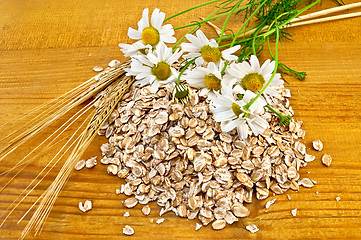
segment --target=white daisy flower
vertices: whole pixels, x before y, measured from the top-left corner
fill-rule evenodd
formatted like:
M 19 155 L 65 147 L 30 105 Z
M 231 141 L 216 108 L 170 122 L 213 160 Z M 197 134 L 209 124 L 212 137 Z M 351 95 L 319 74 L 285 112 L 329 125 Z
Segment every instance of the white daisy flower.
M 136 40 L 141 39 L 144 44 L 148 44 L 154 46 L 156 46 L 159 42 L 172 43 L 176 43 L 176 38 L 172 36 L 174 35 L 174 30 L 171 24 L 167 24 L 163 26 L 162 25 L 165 17 L 165 13 L 156 8 L 153 12 L 151 18 L 151 25 L 150 27 L 148 15 L 149 10 L 144 8 L 142 15 L 142 19 L 138 23 L 138 30 L 129 27 L 128 32 L 129 37 Z
M 265 85 L 270 79 L 273 73 L 275 66 L 275 61 L 266 60 L 262 66 L 260 66 L 258 58 L 252 54 L 249 63 L 245 61 L 241 63 L 236 63 L 230 64 L 228 69 L 228 73 L 232 76 L 237 79 L 244 90 L 249 90 L 253 92 L 258 93 Z M 281 79 L 281 75 L 278 73 L 276 73 L 272 81 L 267 89 L 263 93 L 264 97 L 268 100 L 268 96 L 278 96 L 279 94 L 277 88 L 283 85 L 284 81 Z
M 132 39 L 141 40 L 131 46 L 122 44 L 120 46 L 122 50 L 126 55 L 131 56 L 136 52 L 140 50 L 142 53 L 142 49 L 149 49 L 149 45 L 154 48 L 161 42 L 168 43 L 175 43 L 177 38 L 173 37 L 174 34 L 174 30 L 171 24 L 162 25 L 165 17 L 165 13 L 156 8 L 153 12 L 149 24 L 149 19 L 148 15 L 149 11 L 148 8 L 144 9 L 142 15 L 142 19 L 138 23 L 138 30 L 129 27 L 128 32 L 128 36 Z
M 182 77 L 182 79 L 186 80 L 189 85 L 196 88 L 202 89 L 202 95 L 208 95 L 209 99 L 216 95 L 213 92 L 213 90 L 218 91 L 222 88 L 222 83 L 221 85 L 222 79 L 221 72 L 223 65 L 221 63 L 219 67 L 217 67 L 214 62 L 210 62 L 206 68 L 204 67 L 197 67 L 192 70 L 187 71 Z
M 175 53 L 172 53 L 172 49 L 167 47 L 162 41 L 157 47 L 154 52 L 150 52 L 145 56 L 140 55 L 132 60 L 130 69 L 125 69 L 128 76 L 135 76 L 135 84 L 143 86 L 143 85 L 150 84 L 151 86 L 151 93 L 155 93 L 158 89 L 160 84 L 165 84 L 171 82 L 175 82 L 178 76 L 178 72 L 172 66 L 173 63 L 177 61 L 182 54 L 182 51 L 177 50 Z
M 201 66 L 205 62 L 210 63 L 208 62 L 219 63 L 221 59 L 230 61 L 237 60 L 237 56 L 231 54 L 240 49 L 239 45 L 226 49 L 221 52 L 218 47 L 220 47 L 214 39 L 209 40 L 201 30 L 196 30 L 196 36 L 189 34 L 186 35 L 186 37 L 191 43 L 181 43 L 182 50 L 189 53 L 184 56 L 186 58 L 193 58 L 198 57 L 195 62 L 197 66 Z
M 233 93 L 233 85 L 237 82 L 231 81 L 230 83 L 222 87 L 221 93 L 215 92 L 216 97 L 212 98 L 212 103 L 210 108 L 213 114 L 213 117 L 216 122 L 221 122 L 221 127 L 223 132 L 228 132 L 236 128 L 239 135 L 241 139 L 246 140 L 251 131 L 256 135 L 262 134 L 269 126 L 268 122 L 258 115 L 264 112 L 263 108 L 266 104 L 261 98 L 257 99 L 246 112 L 243 108 L 250 100 L 256 96 L 253 92 L 249 91 L 245 91 L 242 100 L 235 100 Z

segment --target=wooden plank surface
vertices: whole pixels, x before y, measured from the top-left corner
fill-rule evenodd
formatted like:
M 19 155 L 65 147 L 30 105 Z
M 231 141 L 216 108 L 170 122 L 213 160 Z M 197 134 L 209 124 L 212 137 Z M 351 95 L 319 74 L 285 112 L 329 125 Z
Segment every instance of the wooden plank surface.
M 210 226 L 194 231 L 196 221 L 178 218 L 171 214 L 166 214 L 164 224 L 149 223 L 151 218 L 157 219 L 159 208 L 153 202 L 151 216 L 145 217 L 140 211 L 141 206 L 128 210 L 120 204 L 124 197 L 114 195 L 122 182 L 118 178 L 107 175 L 105 165 L 73 173 L 68 183 L 57 201 L 41 235 L 36 239 L 125 239 L 121 229 L 126 223 L 134 227 L 136 233 L 129 239 L 361 239 L 361 120 L 360 116 L 361 84 L 361 18 L 356 18 L 291 29 L 294 41 L 284 41 L 280 47 L 280 60 L 296 69 L 306 71 L 308 75 L 305 81 L 290 80 L 289 86 L 293 96 L 291 102 L 297 119 L 304 121 L 307 148 L 311 148 L 310 141 L 320 138 L 324 144 L 324 152 L 309 151 L 317 156 L 317 160 L 301 170 L 301 174 L 317 181 L 318 185 L 311 189 L 302 189 L 298 192 L 289 191 L 292 201 L 287 200 L 286 195 L 276 196 L 277 202 L 266 213 L 264 209 L 265 201 L 256 201 L 250 205 L 251 216 L 221 231 L 213 231 Z M 135 27 L 143 8 L 161 8 L 168 16 L 202 2 L 194 0 L 173 1 L 67 0 L 58 1 L 50 0 L 1 0 L 0 5 L 0 122 L 16 120 L 24 113 L 36 106 L 62 94 L 93 76 L 92 68 L 97 65 L 105 67 L 113 59 L 124 60 L 117 44 L 121 42 L 131 42 L 126 35 L 129 26 Z M 14 213 L 0 230 L 0 239 L 16 239 L 29 219 L 28 217 L 20 224 L 15 223 L 57 175 L 54 170 Z M 36 162 L 25 169 L 0 195 L 0 215 L 2 213 L 51 156 L 45 153 Z M 172 20 L 173 26 L 179 26 L 204 16 L 212 9 L 206 8 Z M 100 156 L 99 146 L 107 140 L 98 136 L 83 157 Z M 93 200 L 93 210 L 84 214 L 77 209 L 78 201 Z M 324 167 L 320 161 L 321 153 L 328 153 L 334 158 L 331 168 Z M 19 159 L 20 154 L 0 163 L 0 172 L 4 171 Z M 254 234 L 247 232 L 243 227 L 254 222 L 261 230 Z M 30 142 L 22 148 L 23 154 L 39 144 L 40 139 Z M 325 0 L 315 10 L 336 6 L 331 0 Z M 15 130 L 25 119 L 19 121 L 6 131 Z M 298 207 L 297 217 L 291 217 L 290 210 Z M 207 36 L 215 36 L 214 32 L 206 26 Z M 127 218 L 121 216 L 129 210 L 131 216 Z M 48 132 L 58 127 L 58 122 Z M 1 184 L 6 183 L 6 178 L 1 180 Z M 181 37 L 184 30 L 176 34 Z M 342 201 L 334 200 L 338 195 Z M 70 116 L 76 109 L 61 120 Z M 233 27 L 240 23 L 235 21 Z M 357 1 L 344 1 L 348 3 Z

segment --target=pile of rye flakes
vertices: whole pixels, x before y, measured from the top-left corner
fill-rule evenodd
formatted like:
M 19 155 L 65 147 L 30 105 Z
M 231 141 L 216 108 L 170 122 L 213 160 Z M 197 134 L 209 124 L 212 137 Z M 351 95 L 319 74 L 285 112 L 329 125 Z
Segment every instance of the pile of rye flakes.
M 156 94 L 151 94 L 149 86 L 132 86 L 98 133 L 104 135 L 110 141 L 101 146 L 103 158 L 99 161 L 107 166 L 108 173 L 125 180 L 118 192 L 129 197 L 122 204 L 127 208 L 132 208 L 139 204 L 146 205 L 153 200 L 161 207 L 160 216 L 170 211 L 180 217 L 199 220 L 203 225 L 211 224 L 213 229 L 219 230 L 241 218 L 249 216 L 250 212 L 244 203 L 251 203 L 253 194 L 261 201 L 271 195 L 284 193 L 290 189 L 297 191 L 300 186 L 311 187 L 316 183 L 314 181 L 300 176 L 299 169 L 316 158 L 306 153 L 306 146 L 298 140 L 305 138 L 305 131 L 301 129 L 302 122 L 293 120 L 287 127 L 281 127 L 277 116 L 267 110 L 263 116 L 271 126 L 262 135 L 249 137 L 247 142 L 240 140 L 236 130 L 226 133 L 221 131 L 220 124 L 215 122 L 209 109 L 209 101 L 203 91 L 191 88 L 191 97 L 187 104 L 178 103 L 171 99 L 174 85 L 168 84 L 160 87 Z M 290 90 L 281 88 L 281 97 L 269 99 L 276 110 L 285 115 L 293 115 L 293 111 L 289 104 Z M 198 230 L 201 225 L 197 223 Z

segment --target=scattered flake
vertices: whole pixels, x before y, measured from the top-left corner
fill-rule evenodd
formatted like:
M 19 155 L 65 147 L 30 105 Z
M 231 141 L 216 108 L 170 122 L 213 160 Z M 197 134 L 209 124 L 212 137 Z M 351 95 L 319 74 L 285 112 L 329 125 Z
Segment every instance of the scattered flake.
M 252 233 L 255 233 L 259 231 L 259 228 L 254 224 L 250 224 L 252 225 L 248 225 L 246 226 L 246 230 L 247 230 Z
M 118 60 L 114 60 L 110 61 L 108 65 L 109 67 L 113 67 L 120 63 L 120 61 Z
M 91 158 L 87 160 L 86 160 L 85 164 L 86 168 L 92 168 L 97 165 L 97 157 L 93 157 Z
M 319 194 L 319 192 L 317 191 L 314 193 Z
M 125 217 L 129 217 L 130 215 L 130 213 L 128 212 L 126 212 L 122 215 Z
M 94 66 L 93 69 L 93 71 L 98 72 L 104 71 L 102 70 L 104 69 L 100 66 Z
M 86 211 L 90 211 L 92 208 L 92 202 L 90 200 L 86 200 L 84 203 L 84 208 Z
M 74 169 L 78 171 L 84 168 L 85 166 L 85 160 L 81 160 L 77 162 L 74 168 Z
M 322 163 L 326 166 L 329 167 L 331 165 L 332 161 L 332 157 L 330 155 L 326 154 L 324 154 L 321 159 Z
M 219 230 L 223 229 L 226 225 L 226 221 L 224 220 L 215 220 L 212 224 L 212 228 L 215 230 Z
M 129 197 L 131 198 L 127 198 L 123 203 L 124 206 L 128 208 L 132 208 L 136 206 L 138 204 L 138 200 L 134 197 Z
M 291 200 L 291 196 L 289 195 L 287 195 L 288 200 Z
M 269 209 L 270 206 L 275 203 L 276 199 L 274 199 L 269 201 L 265 204 L 265 208 L 268 209 Z
M 150 223 L 153 223 L 154 221 L 154 219 L 152 217 L 150 220 Z
M 149 215 L 151 210 L 149 206 L 150 205 L 145 205 L 147 206 L 143 206 L 142 211 L 143 214 L 145 215 Z
M 291 211 L 292 216 L 294 216 L 294 218 L 297 214 L 297 208 L 296 208 L 292 210 Z
M 315 156 L 308 154 L 306 154 L 304 159 L 306 163 L 307 162 L 311 162 L 315 160 Z
M 314 184 L 311 180 L 307 178 L 304 178 L 298 181 L 299 185 L 304 186 L 302 187 L 310 188 L 314 186 Z
M 242 203 L 235 203 L 232 207 L 232 211 L 235 216 L 239 217 L 243 218 L 241 217 L 246 217 L 250 215 L 250 211 L 244 206 L 243 205 Z
M 339 196 L 335 198 L 337 200 L 335 201 L 340 201 L 341 199 Z
M 303 155 L 307 154 L 306 153 L 306 148 L 305 144 L 304 144 L 300 142 L 296 142 L 295 145 L 296 150 Z
M 195 230 L 198 231 L 202 226 L 202 224 L 196 223 Z
M 115 175 L 118 173 L 118 166 L 113 164 L 109 165 L 108 164 L 107 170 L 108 174 Z
M 163 218 L 159 218 L 161 219 L 157 219 L 156 222 L 158 224 L 160 224 L 164 222 L 166 220 Z
M 128 235 L 126 236 L 130 236 L 134 234 L 134 229 L 128 225 L 124 225 L 126 226 L 123 228 L 123 234 Z
M 321 141 L 319 140 L 314 140 L 312 143 L 314 149 L 318 151 L 321 151 L 323 149 L 323 145 Z
M 121 190 L 120 189 L 116 189 L 115 191 L 116 195 L 117 195 L 121 194 Z
M 92 202 L 90 200 L 86 200 L 84 203 L 84 204 L 81 202 L 79 202 L 78 207 L 80 211 L 85 212 L 90 211 L 92 208 Z

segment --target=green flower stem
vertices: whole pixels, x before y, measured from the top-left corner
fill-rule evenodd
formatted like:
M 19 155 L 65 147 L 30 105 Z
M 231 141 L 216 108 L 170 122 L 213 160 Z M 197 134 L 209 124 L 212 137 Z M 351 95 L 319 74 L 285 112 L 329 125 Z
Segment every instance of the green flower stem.
M 233 40 L 230 46 L 231 47 L 233 47 L 236 42 L 236 41 L 238 37 L 241 33 L 242 30 L 248 23 L 253 17 L 261 8 L 267 1 L 268 0 L 264 0 L 257 8 L 248 18 L 244 23 L 236 34 L 235 36 L 234 34 Z
M 220 34 L 219 39 L 217 41 L 218 44 L 222 41 L 223 35 L 225 31 L 226 26 L 230 18 L 234 12 L 237 8 L 244 0 L 240 0 L 237 4 L 233 6 L 233 7 L 229 13 L 225 21 L 224 22 L 221 33 Z
M 257 56 L 257 52 L 255 46 L 256 39 L 258 35 L 258 33 L 263 29 L 260 27 L 255 31 L 252 41 L 252 50 L 254 55 Z
M 209 21 L 211 17 L 224 8 L 228 5 L 234 1 L 236 0 L 231 0 L 231 1 L 218 8 L 212 13 L 208 16 L 202 21 L 199 23 L 200 25 L 205 22 Z M 197 25 L 189 31 L 182 37 L 176 42 L 172 49 L 173 49 L 173 52 L 179 44 L 183 41 L 187 34 L 189 34 L 196 30 L 198 27 L 198 23 L 197 21 Z M 176 28 L 173 29 L 176 30 L 187 26 L 186 24 L 185 26 Z M 188 26 L 193 26 L 194 24 L 190 25 Z
M 278 51 L 279 37 L 279 28 L 276 24 L 276 37 L 275 54 L 275 67 L 272 75 L 270 79 L 263 88 L 257 95 L 256 97 L 252 99 L 249 103 L 247 103 L 244 107 L 245 110 L 248 110 L 252 104 L 256 101 L 267 88 L 269 86 L 273 79 L 277 71 L 278 67 Z
M 292 69 L 285 65 L 286 64 L 279 63 L 279 70 L 281 74 L 286 74 L 290 75 L 289 74 L 298 79 L 301 81 L 304 80 L 307 74 L 306 72 L 299 72 Z
M 269 36 L 267 36 L 266 39 L 267 43 L 267 47 L 270 55 L 272 60 L 273 58 L 274 60 L 273 54 L 270 47 Z
M 226 7 L 233 2 L 237 0 L 231 0 L 227 3 L 226 3 L 218 8 L 213 12 L 205 18 L 202 20 L 198 22 L 191 23 L 183 26 L 173 28 L 176 30 L 192 26 L 196 25 L 196 27 L 197 27 L 204 23 L 208 21 L 213 20 L 226 15 L 228 14 L 227 11 L 225 13 L 215 16 L 214 15 L 218 13 L 221 10 Z
M 285 116 L 281 114 L 271 107 L 272 106 L 267 105 L 264 107 L 266 107 L 274 113 L 280 118 L 285 117 Z
M 185 13 L 201 7 L 214 3 L 221 1 L 223 0 L 213 0 L 215 1 L 211 1 L 198 5 L 193 7 L 180 12 L 165 19 L 164 22 L 165 22 L 173 18 Z
M 292 120 L 292 116 L 286 116 L 281 114 L 271 107 L 272 106 L 267 105 L 264 107 L 266 107 L 272 111 L 274 113 L 280 118 L 280 125 L 284 127 L 285 126 L 289 125 L 290 121 Z
M 246 42 L 251 38 L 246 38 L 248 39 L 241 39 L 237 41 L 235 45 L 240 44 L 244 42 Z M 223 48 L 228 47 L 232 44 L 230 43 L 226 44 L 225 44 L 218 47 L 219 48 Z M 225 40 L 224 38 L 223 40 Z
M 221 71 L 221 77 L 223 75 L 225 71 L 229 61 L 227 60 L 226 59 L 225 64 Z
M 197 27 L 202 24 L 208 21 L 210 21 L 224 16 L 228 15 L 228 11 L 213 17 L 208 17 L 201 21 L 193 23 L 178 27 L 175 27 L 174 30 L 176 30 L 192 26 L 197 25 Z M 261 0 L 259 1 L 242 6 L 236 9 L 237 12 L 245 9 L 249 7 L 250 6 L 260 3 L 263 0 Z M 234 1 L 232 1 L 226 4 L 227 5 Z M 224 6 L 220 7 L 223 8 L 224 8 Z M 217 9 L 216 11 L 218 12 Z
M 259 26 L 262 24 L 260 23 L 257 24 L 249 28 L 244 30 L 245 31 L 241 31 L 239 35 L 241 35 L 251 30 L 259 28 Z M 229 41 L 234 39 L 234 35 L 232 35 L 228 36 L 223 37 L 223 39 L 221 40 L 225 41 Z M 229 46 L 232 44 L 230 43 L 220 46 L 223 47 Z M 238 39 L 238 41 L 235 43 L 237 44 L 239 40 L 243 40 L 244 39 Z M 249 39 L 248 37 L 247 39 Z
M 199 57 L 196 57 L 194 58 L 188 62 L 186 64 L 182 69 L 179 74 L 178 77 L 177 81 L 177 85 L 181 84 L 180 83 L 180 78 L 181 76 L 184 72 L 190 65 L 191 64 Z

